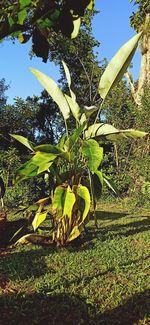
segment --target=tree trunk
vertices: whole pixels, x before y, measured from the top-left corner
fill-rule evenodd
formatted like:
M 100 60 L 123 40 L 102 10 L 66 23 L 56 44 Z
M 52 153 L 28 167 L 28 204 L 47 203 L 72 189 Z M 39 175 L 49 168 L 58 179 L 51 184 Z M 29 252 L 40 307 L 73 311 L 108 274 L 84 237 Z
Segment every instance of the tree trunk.
M 137 95 L 138 97 L 143 95 L 144 90 L 144 86 L 146 86 L 148 89 L 150 86 L 150 14 L 148 14 L 146 15 L 145 24 L 145 29 L 141 44 L 141 56 L 142 54 L 141 60 L 141 64 L 139 80 L 138 84 Z
M 132 77 L 129 71 L 126 74 L 127 79 L 130 86 L 132 95 L 135 103 L 136 103 L 137 107 L 140 107 L 141 105 L 141 96 L 145 95 L 144 94 L 144 87 L 150 88 L 150 14 L 146 14 L 145 22 L 143 28 L 143 36 L 141 42 L 140 49 L 141 47 L 141 62 L 140 73 L 137 87 L 136 88 L 133 82 Z

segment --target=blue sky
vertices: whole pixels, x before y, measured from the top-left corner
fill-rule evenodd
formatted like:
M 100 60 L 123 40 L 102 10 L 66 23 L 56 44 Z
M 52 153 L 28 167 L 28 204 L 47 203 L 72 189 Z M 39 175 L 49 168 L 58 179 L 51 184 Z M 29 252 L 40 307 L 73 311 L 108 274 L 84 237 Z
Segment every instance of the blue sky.
M 10 89 L 6 93 L 8 97 L 8 103 L 13 103 L 13 99 L 18 96 L 25 99 L 29 95 L 38 95 L 42 89 L 35 77 L 30 73 L 29 68 L 31 66 L 47 74 L 57 81 L 59 77 L 59 67 L 49 62 L 45 64 L 40 58 L 34 58 L 30 61 L 29 52 L 31 45 L 30 41 L 29 43 L 21 45 L 17 40 L 13 45 L 11 41 L 7 40 L 0 44 L 0 79 L 4 77 L 6 79 L 6 83 L 10 85 Z M 129 0 L 96 0 L 96 9 L 100 10 L 100 13 L 94 18 L 93 25 L 93 32 L 96 39 L 100 41 L 101 44 L 99 50 L 98 49 L 100 61 L 105 57 L 108 61 L 124 43 L 135 34 L 134 30 L 130 28 L 129 17 L 135 9 L 132 4 L 129 3 Z M 140 62 L 140 54 L 138 49 L 133 61 L 133 67 L 132 72 L 135 79 L 138 77 Z

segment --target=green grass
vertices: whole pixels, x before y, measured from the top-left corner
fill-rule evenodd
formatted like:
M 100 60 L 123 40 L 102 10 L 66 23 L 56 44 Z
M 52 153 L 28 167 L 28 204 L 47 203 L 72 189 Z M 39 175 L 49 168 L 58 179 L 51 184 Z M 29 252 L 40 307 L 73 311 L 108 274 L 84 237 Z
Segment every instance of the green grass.
M 71 245 L 67 247 L 63 248 L 32 246 L 33 245 L 21 246 L 1 250 L 0 263 L 0 325 L 6 325 L 10 324 L 19 325 L 37 324 L 52 325 L 100 325 L 117 325 L 150 324 L 150 290 L 150 214 L 145 210 L 130 214 L 127 209 L 124 212 L 120 206 L 118 210 L 113 205 L 109 206 L 100 206 L 97 213 L 99 229 L 95 230 L 91 222 L 88 233 Z M 46 222 L 44 227 L 48 227 L 48 222 Z

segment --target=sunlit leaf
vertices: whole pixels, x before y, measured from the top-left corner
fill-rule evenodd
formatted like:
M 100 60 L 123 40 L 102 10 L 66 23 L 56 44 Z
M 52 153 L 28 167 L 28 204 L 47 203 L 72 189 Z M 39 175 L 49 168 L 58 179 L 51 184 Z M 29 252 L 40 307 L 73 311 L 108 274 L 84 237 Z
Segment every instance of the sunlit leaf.
M 114 127 L 114 126 L 107 124 L 101 123 L 97 123 L 92 125 L 85 131 L 85 138 L 87 138 L 104 137 L 105 139 L 115 141 L 126 138 L 134 138 L 143 137 L 147 135 L 147 133 L 142 131 L 132 129 L 124 130 L 119 130 Z
M 67 101 L 71 111 L 76 120 L 79 121 L 80 115 L 81 115 L 81 111 L 79 106 L 75 99 L 74 99 L 71 97 L 65 94 L 65 97 Z
M 98 142 L 94 140 L 91 139 L 83 142 L 83 146 L 82 151 L 83 155 L 87 162 L 87 165 L 91 172 L 96 172 L 103 158 L 103 148 L 99 146 Z
M 34 147 L 30 141 L 26 138 L 20 135 L 12 134 L 9 135 L 21 143 L 32 151 L 34 151 Z
M 39 174 L 49 169 L 53 163 L 53 161 L 50 161 L 50 162 L 42 164 L 39 166 L 37 174 Z
M 65 192 L 64 206 L 63 209 L 63 216 L 68 216 L 68 218 L 71 218 L 72 214 L 72 210 L 75 202 L 76 200 L 75 195 L 72 191 L 70 187 L 71 186 L 68 186 Z
M 90 194 L 88 188 L 84 186 L 80 185 L 78 185 L 77 190 L 77 194 L 79 198 L 79 208 L 81 212 L 82 216 L 81 215 L 82 219 L 82 222 L 79 224 L 82 224 L 85 220 L 88 214 L 90 207 Z M 82 206 L 82 202 L 80 201 L 83 201 L 84 205 L 83 204 L 83 208 L 81 208 Z
M 79 225 L 81 226 L 74 226 L 74 227 L 71 232 L 67 239 L 67 242 L 73 241 L 75 239 L 80 236 L 80 235 L 84 228 L 83 225 Z
M 67 101 L 63 93 L 54 80 L 53 80 L 49 77 L 39 71 L 32 68 L 30 68 L 31 71 L 39 81 L 49 94 L 59 107 L 62 114 L 65 120 L 69 118 L 70 114 L 70 109 Z
M 92 10 L 94 6 L 95 2 L 95 0 L 91 0 L 87 7 L 89 10 Z
M 54 194 L 53 203 L 53 211 L 56 211 L 57 215 L 56 218 L 63 218 L 64 216 L 68 216 L 68 218 L 71 218 L 72 214 L 72 210 L 76 199 L 75 200 L 75 195 L 72 191 L 70 187 L 70 186 L 65 187 L 61 186 L 58 186 L 55 190 Z
M 100 80 L 99 87 L 99 92 L 100 96 L 104 99 L 107 95 L 111 88 L 115 86 L 121 79 L 126 71 L 132 59 L 134 54 L 140 38 L 142 34 L 141 32 L 133 37 L 119 49 L 119 50 L 109 63 Z
M 45 212 L 40 212 L 42 213 L 38 212 L 37 212 L 32 223 L 32 224 L 34 231 L 38 228 L 41 223 L 46 219 L 47 215 L 47 211 Z
M 74 20 L 73 21 L 73 32 L 71 34 L 71 39 L 72 39 L 76 38 L 79 32 L 81 23 L 81 18 L 80 17 Z

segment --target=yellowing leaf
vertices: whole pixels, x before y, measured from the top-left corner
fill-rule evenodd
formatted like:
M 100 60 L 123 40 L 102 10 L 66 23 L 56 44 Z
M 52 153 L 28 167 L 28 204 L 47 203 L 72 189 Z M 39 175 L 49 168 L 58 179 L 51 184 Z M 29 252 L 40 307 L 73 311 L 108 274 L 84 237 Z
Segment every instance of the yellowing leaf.
M 40 212 L 42 213 L 38 212 L 37 212 L 32 223 L 32 224 L 34 231 L 38 228 L 41 223 L 45 220 L 47 215 L 47 211 L 45 212 Z
M 83 223 L 87 216 L 90 208 L 90 194 L 88 188 L 84 186 L 80 185 L 77 188 L 77 194 L 80 200 L 79 204 L 79 208 L 81 212 L 82 216 L 82 221 L 79 226 Z M 82 200 L 84 204 L 83 206 L 82 204 Z

